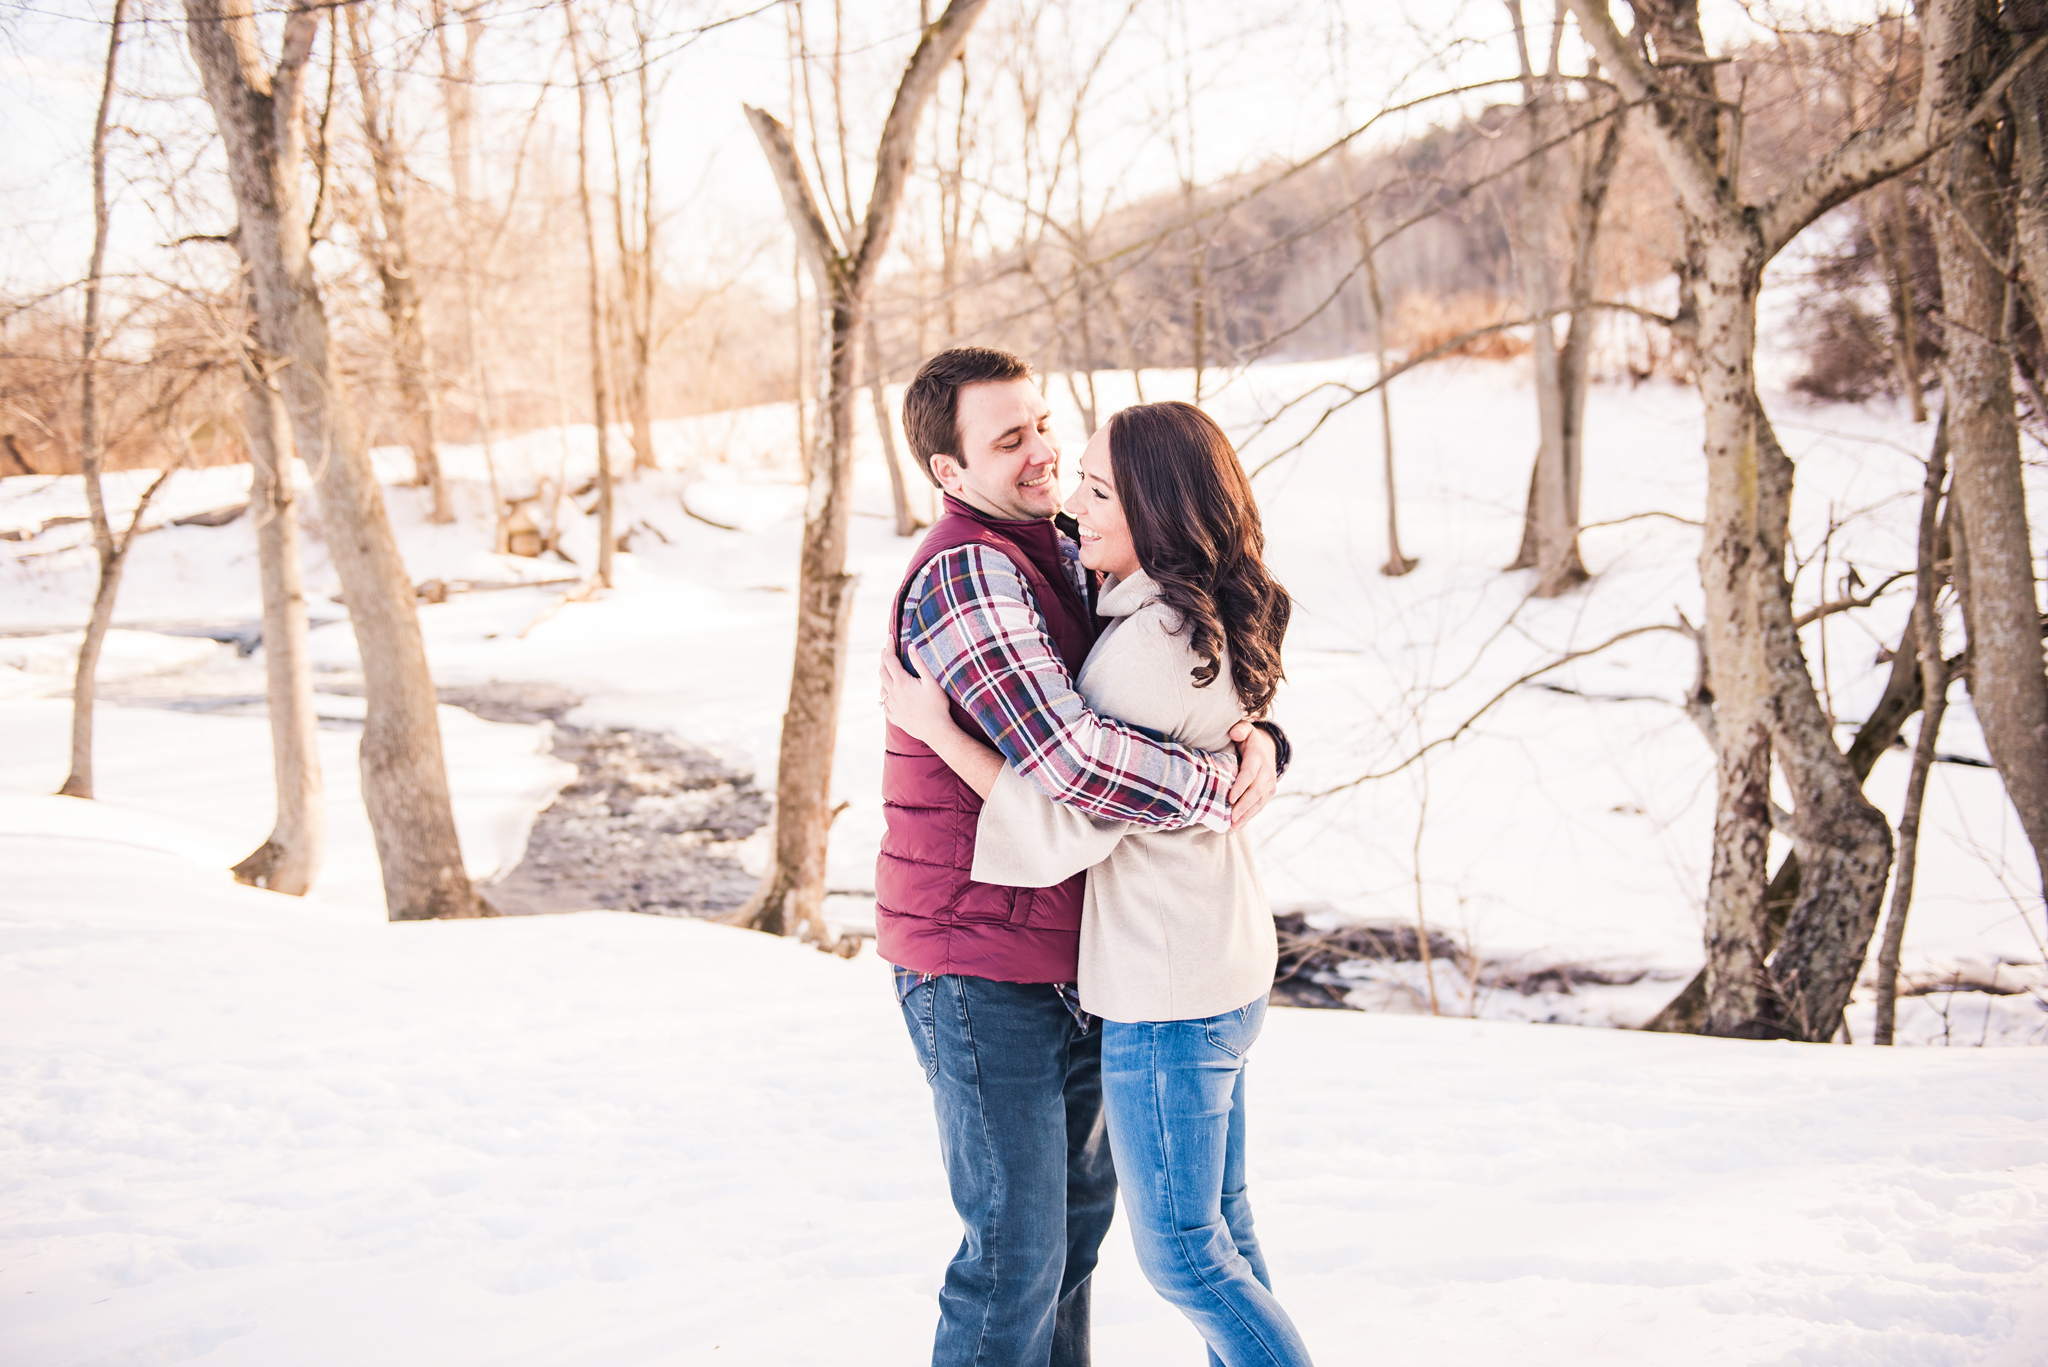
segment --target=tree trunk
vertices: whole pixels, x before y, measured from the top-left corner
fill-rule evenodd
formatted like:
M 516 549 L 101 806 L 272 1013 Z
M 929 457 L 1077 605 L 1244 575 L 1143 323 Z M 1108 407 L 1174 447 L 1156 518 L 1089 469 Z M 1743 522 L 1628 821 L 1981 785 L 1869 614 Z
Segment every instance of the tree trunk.
M 1910 224 L 1901 182 L 1895 179 L 1884 186 L 1868 209 L 1872 233 L 1884 266 L 1893 314 L 1893 345 L 1894 365 L 1909 402 L 1914 423 L 1924 422 L 1927 417 L 1920 373 L 1917 302 L 1908 265 L 1910 254 Z
M 1859 729 L 1848 753 L 1848 763 L 1858 782 L 1866 782 L 1878 757 L 1896 741 L 1908 719 L 1923 707 L 1922 673 L 1917 662 L 1917 631 L 1910 619 L 1893 654 L 1886 690 Z M 1787 855 L 1765 890 L 1762 952 L 1767 958 L 1776 948 L 1800 892 L 1801 874 L 1797 851 Z M 1650 1031 L 1702 1034 L 1706 1030 L 1707 970 L 1703 967 L 1674 998 L 1641 1028 Z M 1937 428 L 1933 459 L 1945 460 L 1945 428 Z
M 768 885 L 759 892 L 759 928 L 771 934 L 794 934 L 801 927 L 821 947 L 834 941 L 821 915 L 831 817 L 829 794 L 856 576 L 845 572 L 850 515 L 852 406 L 856 392 L 857 336 L 849 310 L 835 306 L 831 322 L 832 353 L 825 400 L 821 405 L 800 565 L 797 638 L 791 685 L 778 753 L 775 855 Z
M 360 757 L 365 804 L 378 848 L 389 918 L 406 920 L 487 915 L 464 870 L 448 790 L 434 693 L 410 584 L 338 366 L 334 365 L 298 187 L 304 146 L 303 76 L 323 10 L 311 0 L 294 0 L 283 21 L 283 55 L 275 71 L 266 69 L 250 0 L 185 0 L 187 37 L 222 137 L 259 310 L 259 333 L 281 362 L 279 375 L 297 449 L 320 474 L 316 488 L 362 661 L 367 708 Z
M 1379 571 L 1387 577 L 1401 577 L 1413 571 L 1420 561 L 1403 554 L 1398 537 L 1398 505 L 1395 476 L 1395 457 L 1389 386 L 1386 382 L 1385 313 L 1376 256 L 1377 243 L 1368 240 L 1364 248 L 1369 294 L 1374 314 L 1375 374 L 1381 419 L 1383 452 L 1383 486 L 1386 502 L 1388 557 Z M 1369 234 L 1369 228 L 1360 231 Z
M 58 795 L 93 798 L 93 728 L 98 657 L 109 625 L 124 560 L 125 543 L 117 547 L 105 509 L 101 479 L 102 454 L 98 422 L 97 384 L 100 296 L 110 213 L 106 190 L 106 154 L 109 119 L 127 0 L 115 0 L 110 21 L 101 95 L 94 127 L 92 161 L 95 231 L 86 280 L 81 352 L 81 465 L 99 571 L 93 607 L 81 646 L 74 674 L 70 767 Z M 142 509 L 138 507 L 129 534 L 140 525 Z
M 1892 905 L 1882 934 L 1877 971 L 1874 1044 L 1894 1044 L 1897 984 L 1903 935 L 1912 897 L 1917 858 L 1917 840 L 1926 785 L 1945 708 L 1949 681 L 1935 601 L 1940 584 L 1936 569 L 1940 522 L 1938 507 L 1946 474 L 1946 446 L 1939 440 L 1926 468 L 1918 543 L 1916 589 L 1912 620 L 1919 648 L 1915 652 L 1925 700 L 1924 714 L 1914 751 L 1898 833 L 1898 854 Z
M 578 190 L 587 246 L 589 335 L 591 349 L 593 416 L 596 444 L 599 532 L 597 582 L 608 589 L 612 584 L 612 563 L 615 550 L 613 531 L 613 486 L 609 439 L 611 405 L 608 393 L 602 279 L 596 223 L 590 188 L 588 144 L 589 70 L 581 51 L 580 33 L 576 25 L 574 0 L 563 6 L 578 79 Z
M 307 636 L 308 622 L 291 467 L 290 422 L 281 393 L 269 379 L 260 359 L 245 369 L 245 424 L 252 470 L 252 494 L 262 602 L 262 635 L 276 791 L 276 815 L 272 831 L 262 845 L 232 868 L 237 881 L 292 895 L 303 895 L 313 884 L 324 855 L 325 817 Z
M 894 434 L 895 424 L 887 401 L 875 329 L 871 319 L 866 328 L 866 343 L 874 417 L 881 442 L 884 460 L 890 480 L 895 532 L 900 537 L 908 537 L 926 525 L 912 510 L 909 502 L 906 479 L 899 456 Z
M 1715 827 L 1705 913 L 1708 1033 L 1730 1035 L 1770 1034 L 1761 1023 L 1773 1015 L 1765 960 L 1763 895 L 1768 878 L 1771 678 L 1765 657 L 1757 575 L 1782 572 L 1782 531 L 1776 561 L 1758 517 L 1759 455 L 1751 370 L 1760 250 L 1739 227 L 1700 225 L 1703 251 L 1698 340 L 1698 385 L 1704 402 L 1707 506 L 1700 562 L 1705 602 L 1704 631 L 1717 738 Z
M 1980 134 L 1960 139 L 1945 159 L 1947 172 L 1935 234 L 1943 285 L 1944 312 L 1954 323 L 1945 332 L 1944 382 L 1954 470 L 1952 491 L 1969 566 L 1962 606 L 1970 645 L 1965 677 L 1984 738 L 2035 853 L 2038 877 L 2048 878 L 2048 676 L 2043 667 L 2042 618 L 2030 541 L 2009 346 L 2013 311 L 2006 281 L 2014 237 L 2005 219 L 2003 191 L 1986 138 Z
M 432 374 L 421 317 L 421 301 L 408 242 L 405 201 L 408 175 L 395 131 L 387 119 L 365 32 L 367 21 L 359 6 L 344 8 L 351 60 L 360 97 L 363 132 L 370 153 L 381 228 L 373 247 L 373 261 L 380 280 L 382 306 L 389 326 L 407 444 L 414 456 L 416 484 L 430 488 L 432 523 L 453 523 L 448 492 L 438 463 Z
M 455 56 L 449 40 L 452 27 L 441 0 L 433 0 L 431 11 L 441 70 L 441 84 L 448 134 L 454 207 L 458 225 L 458 251 L 461 272 L 460 295 L 465 361 L 493 511 L 493 553 L 508 551 L 510 508 L 505 502 L 498 478 L 493 443 L 488 372 L 478 334 L 479 290 L 475 244 L 477 228 L 472 191 L 471 85 L 474 78 L 476 48 L 482 32 L 477 2 L 458 10 L 464 41 L 460 59 Z
M 658 222 L 653 199 L 653 169 L 652 164 L 649 32 L 636 11 L 636 30 L 639 59 L 637 66 L 640 200 L 641 220 L 632 315 L 632 373 L 629 386 L 629 404 L 636 471 L 659 469 L 651 434 L 651 370 L 657 270 L 655 251 Z
M 2013 126 L 2013 174 L 2016 181 L 2014 231 L 2022 277 L 2028 292 L 2031 313 L 2037 324 L 2048 317 L 2048 67 L 2039 57 L 2015 78 L 2007 98 Z M 2048 0 L 2010 0 L 2006 7 L 2012 32 L 2037 34 L 2048 28 Z
M 1801 884 L 1782 938 L 1770 963 L 1771 1013 L 1753 1024 L 1772 1026 L 1792 1038 L 1823 1044 L 1835 1036 L 1880 918 L 1894 848 L 1887 819 L 1863 796 L 1860 779 L 1833 738 L 1833 725 L 1820 703 L 1800 643 L 1792 608 L 1792 585 L 1783 572 L 1794 470 L 1759 406 L 1756 411 L 1760 523 L 1770 531 L 1774 555 L 1758 572 L 1759 605 L 1772 688 L 1773 742 L 1795 804 L 1789 833 L 1801 865 Z
M 866 324 L 869 297 L 891 235 L 913 155 L 917 125 L 945 66 L 957 56 L 987 0 L 952 0 L 938 20 L 925 28 L 896 91 L 877 150 L 875 182 L 857 240 L 840 249 L 820 211 L 787 129 L 759 108 L 745 110 L 777 181 L 802 256 L 829 310 L 829 357 L 808 484 L 797 603 L 797 631 L 789 696 L 779 745 L 775 854 L 755 896 L 727 920 L 781 935 L 803 928 L 822 948 L 834 943 L 822 916 L 827 848 L 832 817 L 829 794 L 855 577 L 846 573 L 852 475 L 852 413 L 860 384 L 859 343 Z
M 1557 174 L 1558 153 L 1539 151 L 1553 133 L 1558 88 L 1557 43 L 1551 43 L 1548 68 L 1539 76 L 1532 63 L 1520 0 L 1507 0 L 1520 55 L 1528 143 L 1532 151 L 1524 169 L 1517 229 L 1518 262 L 1528 315 L 1536 320 L 1532 336 L 1539 439 L 1521 550 L 1510 568 L 1533 567 L 1538 571 L 1535 596 L 1556 597 L 1588 579 L 1577 547 L 1577 429 L 1581 423 L 1571 409 L 1583 406 L 1583 356 L 1571 353 L 1583 347 L 1577 311 L 1572 316 L 1573 339 L 1560 349 L 1553 321 L 1560 302 L 1551 243 L 1561 216 L 1564 188 Z M 1575 296 L 1581 287 L 1578 253 L 1570 285 Z M 1555 37 L 1564 17 L 1560 13 L 1552 30 Z M 1574 368 L 1581 376 L 1574 396 Z
M 1624 95 L 1647 110 L 1651 143 L 1675 185 L 1687 234 L 1698 321 L 1697 376 L 1705 416 L 1709 503 L 1701 563 L 1706 603 L 1705 633 L 1717 748 L 1716 831 L 1706 910 L 1707 1030 L 1718 1034 L 1827 1040 L 1836 1030 L 1878 913 L 1890 856 L 1890 829 L 1867 801 L 1822 709 L 1801 651 L 1784 570 L 1792 470 L 1756 400 L 1753 366 L 1757 290 L 1764 265 L 1820 214 L 1884 180 L 1910 170 L 1984 116 L 1988 108 L 1967 86 L 1976 0 L 1929 0 L 1920 8 L 1923 80 L 1913 109 L 1836 145 L 1794 172 L 1769 200 L 1749 205 L 1739 197 L 1738 146 L 1722 146 L 1721 103 L 1699 25 L 1697 0 L 1670 0 L 1637 8 L 1660 60 L 1656 67 L 1613 23 L 1608 0 L 1567 0 L 1589 44 Z M 1796 805 L 1789 831 L 1801 866 L 1800 888 L 1776 954 L 1764 963 L 1770 762 L 1775 748 Z
M 99 562 L 99 574 L 91 613 L 84 634 L 74 675 L 70 769 L 57 794 L 89 799 L 94 796 L 93 763 L 93 714 L 96 698 L 96 670 L 105 635 L 108 631 L 127 555 L 148 507 L 172 472 L 167 468 L 146 489 L 134 511 L 125 535 L 114 537 L 100 493 L 97 456 L 85 473 Z
M 615 241 L 620 263 L 620 306 L 610 311 L 620 364 L 622 397 L 634 456 L 630 474 L 659 468 L 654 454 L 651 429 L 650 382 L 654 280 L 653 246 L 657 222 L 652 201 L 652 185 L 648 33 L 636 6 L 637 72 L 637 157 L 629 183 L 618 140 L 617 117 L 610 75 L 599 75 L 605 91 L 614 188 L 612 199 Z M 637 200 L 636 224 L 629 232 L 629 199 Z

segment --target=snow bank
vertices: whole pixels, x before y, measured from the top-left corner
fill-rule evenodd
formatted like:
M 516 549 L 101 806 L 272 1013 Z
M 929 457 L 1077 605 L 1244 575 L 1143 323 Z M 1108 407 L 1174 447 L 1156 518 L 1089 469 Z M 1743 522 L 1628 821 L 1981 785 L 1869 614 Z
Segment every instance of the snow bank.
M 190 858 L 220 880 L 268 835 L 276 811 L 268 719 L 262 715 L 200 714 L 163 708 L 98 705 L 95 718 L 95 803 L 50 797 L 68 770 L 70 703 L 46 699 L 0 704 L 0 830 L 18 836 L 70 836 L 86 821 L 103 839 L 140 843 Z M 443 706 L 439 714 L 458 833 L 471 876 L 485 880 L 518 864 L 534 816 L 576 772 L 548 753 L 548 727 L 488 723 L 463 710 Z M 327 825 L 327 856 L 311 898 L 382 922 L 383 895 L 373 839 L 362 803 L 357 756 L 363 700 L 323 694 L 316 699 L 325 721 L 318 735 Z M 85 864 L 79 874 L 89 894 L 97 878 Z M 260 668 L 244 661 L 259 677 L 250 684 L 260 697 Z
M 43 1364 L 366 1364 L 907 1364 L 927 1354 L 936 1287 L 958 1231 L 945 1198 L 928 1101 L 882 967 L 702 923 L 614 914 L 395 925 L 224 883 L 219 872 L 138 844 L 117 812 L 100 829 L 0 838 L 0 1163 L 0 1334 L 9 1361 Z M 2048 1073 L 2037 1051 L 1883 1051 L 1768 1045 L 1342 1012 L 1275 1011 L 1252 1059 L 1251 1183 L 1277 1286 L 1322 1361 L 1742 1364 L 2032 1364 L 2048 1353 Z M 1198 1361 L 1193 1335 L 1144 1285 L 1119 1224 L 1097 1287 L 1099 1361 L 1133 1366 Z
M 111 683 L 193 668 L 232 653 L 234 648 L 209 639 L 114 628 L 105 633 L 96 678 Z M 0 698 L 69 694 L 84 636 L 81 630 L 22 637 L 0 638 Z

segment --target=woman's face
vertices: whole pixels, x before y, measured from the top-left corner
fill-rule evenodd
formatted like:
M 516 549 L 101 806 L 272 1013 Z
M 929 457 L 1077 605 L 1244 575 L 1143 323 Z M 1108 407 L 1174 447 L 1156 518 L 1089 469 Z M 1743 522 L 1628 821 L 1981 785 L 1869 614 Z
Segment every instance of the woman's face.
M 1134 544 L 1114 483 L 1107 423 L 1093 435 L 1080 461 L 1081 481 L 1066 505 L 1066 511 L 1080 524 L 1080 561 L 1084 567 L 1124 579 L 1138 572 L 1140 567 Z

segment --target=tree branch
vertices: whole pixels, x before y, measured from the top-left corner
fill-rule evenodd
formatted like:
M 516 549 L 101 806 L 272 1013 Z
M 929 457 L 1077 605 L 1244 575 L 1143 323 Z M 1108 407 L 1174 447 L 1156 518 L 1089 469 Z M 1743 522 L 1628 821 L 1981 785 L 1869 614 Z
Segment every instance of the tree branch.
M 1400 773 L 1432 750 L 1456 741 L 1494 707 L 1516 689 L 1559 667 L 1600 652 L 1633 637 L 1655 632 L 1671 632 L 1682 635 L 1693 636 L 1686 628 L 1668 623 L 1658 623 L 1626 630 L 1595 646 L 1569 653 L 1521 676 L 1507 684 L 1449 734 L 1427 743 L 1400 763 L 1386 770 L 1368 774 L 1308 795 L 1313 800 L 1318 800 L 1370 782 Z
M 796 235 L 798 250 L 812 274 L 821 297 L 831 298 L 837 291 L 837 280 L 845 268 L 844 259 L 820 210 L 787 129 L 765 111 L 747 104 L 742 107 L 772 170 Z
M 1648 103 L 1651 111 L 1650 127 L 1653 146 L 1687 209 L 1696 218 L 1709 220 L 1737 210 L 1732 191 L 1699 147 L 1681 133 L 1673 101 L 1681 96 L 1665 87 L 1656 73 L 1614 24 L 1608 0 L 1566 0 L 1586 40 L 1630 103 Z
M 1924 83 L 1918 105 L 1875 129 L 1858 132 L 1812 165 L 1759 211 L 1759 226 L 1767 255 L 1774 255 L 1822 214 L 1879 183 L 1912 168 L 1995 113 L 2012 81 L 2048 48 L 2048 35 L 2039 36 L 2005 66 L 1967 113 L 1955 118 L 1949 111 L 1960 101 L 1935 78 Z M 1936 33 L 1929 33 L 1923 67 L 1930 75 L 1956 67 L 1951 55 L 1935 49 Z
M 1281 459 L 1304 446 L 1328 419 L 1354 402 L 1371 395 L 1402 374 L 1453 353 L 1476 339 L 1501 332 L 1541 324 L 1555 317 L 1576 312 L 1572 306 L 1564 305 L 1530 317 L 1513 318 L 1471 329 L 1443 341 L 1423 353 L 1407 358 L 1361 389 L 1328 380 L 1293 399 L 1260 422 L 1238 446 L 1246 445 L 1267 430 L 1293 407 L 1325 388 L 1343 389 L 1348 397 L 1326 409 L 1309 432 L 1287 447 L 1269 457 L 1250 471 L 1247 478 L 1253 478 Z M 1631 304 L 1596 301 L 1581 306 L 1577 311 L 1610 310 L 1626 312 L 1669 326 L 1673 319 Z
M 1659 510 L 1652 510 L 1619 518 L 1582 525 L 1578 530 L 1582 531 L 1621 525 L 1635 521 L 1653 518 L 1662 518 L 1695 528 L 1702 528 L 1706 524 L 1702 521 Z
M 1844 599 L 1821 603 L 1795 616 L 1793 622 L 1794 630 L 1803 628 L 1825 617 L 1841 612 L 1870 606 L 1889 587 L 1901 579 L 1911 577 L 1914 571 L 1898 571 L 1887 577 L 1866 596 L 1859 598 L 1852 596 Z
M 878 145 L 876 174 L 861 241 L 853 255 L 851 269 L 856 291 L 873 277 L 885 252 L 901 202 L 900 188 L 914 158 L 916 133 L 924 109 L 945 67 L 960 53 L 968 32 L 989 0 L 952 0 L 942 15 L 924 33 L 899 84 Z

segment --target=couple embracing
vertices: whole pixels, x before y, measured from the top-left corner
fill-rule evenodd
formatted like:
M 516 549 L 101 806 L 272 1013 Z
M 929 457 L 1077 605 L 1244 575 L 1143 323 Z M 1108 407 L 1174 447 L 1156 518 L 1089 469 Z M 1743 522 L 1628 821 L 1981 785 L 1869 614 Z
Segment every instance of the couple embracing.
M 952 1196 L 966 1233 L 943 1284 L 934 1367 L 1087 1367 L 1090 1277 L 1121 1186 L 1140 1263 L 1156 1290 L 1190 1319 L 1224 1367 L 1306 1367 L 1307 1349 L 1271 1290 L 1246 1194 L 1244 1058 L 1260 1032 L 1276 959 L 1275 929 L 1241 827 L 1270 796 L 1289 747 L 1264 715 L 1278 682 L 1290 600 L 1262 565 L 1263 534 L 1246 478 L 1224 433 L 1193 405 L 1163 402 L 1122 410 L 1093 435 L 1061 517 L 1060 452 L 1030 366 L 1003 351 L 961 347 L 930 359 L 905 391 L 902 422 L 915 457 L 945 496 L 945 511 L 916 554 L 896 601 L 881 687 L 889 725 L 882 783 L 888 826 L 877 867 L 877 935 L 934 1102 Z

